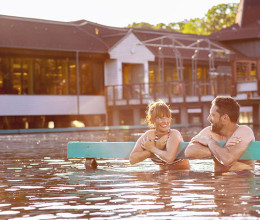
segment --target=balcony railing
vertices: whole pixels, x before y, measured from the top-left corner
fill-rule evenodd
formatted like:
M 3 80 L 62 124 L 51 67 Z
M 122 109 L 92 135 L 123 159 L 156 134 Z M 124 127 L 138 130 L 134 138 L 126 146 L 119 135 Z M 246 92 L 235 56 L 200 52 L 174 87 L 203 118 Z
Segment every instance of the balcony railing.
M 210 97 L 218 95 L 230 95 L 231 80 L 229 78 L 221 81 L 212 79 L 210 82 L 203 82 L 199 80 L 193 81 L 176 81 L 172 82 L 152 83 L 127 84 L 125 85 L 116 85 L 106 86 L 106 101 L 108 106 L 117 105 L 127 105 L 146 104 L 153 100 L 161 99 L 168 103 L 184 102 L 191 101 L 198 102 L 202 101 L 203 97 L 210 96 Z

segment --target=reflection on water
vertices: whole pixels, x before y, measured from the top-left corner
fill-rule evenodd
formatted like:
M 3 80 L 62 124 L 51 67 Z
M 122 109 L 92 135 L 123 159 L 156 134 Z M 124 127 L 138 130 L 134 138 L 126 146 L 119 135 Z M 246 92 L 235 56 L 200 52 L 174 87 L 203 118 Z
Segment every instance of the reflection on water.
M 193 219 L 226 219 L 230 217 L 240 219 L 258 219 L 260 215 L 260 165 L 258 162 L 254 176 L 228 176 L 214 175 L 211 160 L 191 160 L 191 171 L 160 171 L 157 166 L 148 160 L 132 167 L 127 160 L 99 160 L 98 170 L 84 170 L 84 159 L 66 159 L 66 153 L 67 141 L 99 141 L 103 140 L 114 141 L 135 141 L 138 137 L 139 132 L 132 134 L 111 132 L 94 132 L 47 134 L 15 135 L 0 136 L 0 219 L 97 219 L 143 218 L 148 219 Z M 188 141 L 189 135 L 193 136 L 196 130 L 190 130 L 184 138 Z

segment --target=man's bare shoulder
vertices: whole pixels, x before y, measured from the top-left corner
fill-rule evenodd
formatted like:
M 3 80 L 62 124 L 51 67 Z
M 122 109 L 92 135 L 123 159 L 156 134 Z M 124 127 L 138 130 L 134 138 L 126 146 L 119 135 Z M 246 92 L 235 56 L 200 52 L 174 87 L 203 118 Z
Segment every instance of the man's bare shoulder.
M 213 134 L 213 132 L 211 130 L 211 126 L 207 126 L 209 127 L 206 127 L 200 131 L 198 135 L 209 136 Z
M 245 125 L 239 125 L 238 130 L 242 131 L 246 131 L 254 133 L 253 132 L 253 131 L 249 126 Z
M 233 136 L 237 136 L 241 138 L 251 139 L 249 140 L 254 141 L 255 141 L 254 133 L 252 129 L 248 126 L 244 125 L 239 125 L 239 126 L 235 132 L 234 132 Z
M 223 141 L 220 135 L 212 131 L 211 126 L 207 126 L 209 127 L 206 127 L 202 130 L 201 131 L 197 136 L 204 136 L 209 137 L 213 139 L 218 142 L 219 142 Z

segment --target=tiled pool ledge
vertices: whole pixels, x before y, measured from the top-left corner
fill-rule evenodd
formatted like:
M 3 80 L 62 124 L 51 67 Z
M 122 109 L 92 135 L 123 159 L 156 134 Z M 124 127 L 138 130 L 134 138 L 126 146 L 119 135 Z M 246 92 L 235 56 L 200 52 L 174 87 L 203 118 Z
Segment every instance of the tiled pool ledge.
M 42 133 L 67 132 L 71 132 L 76 131 L 74 132 L 85 131 L 97 131 L 119 130 L 138 129 L 145 129 L 149 128 L 145 125 L 122 125 L 120 126 L 106 126 L 86 127 L 78 127 L 58 128 L 50 128 L 30 129 L 14 129 L 0 130 L 0 135 L 3 134 L 15 134 L 34 133 Z M 199 126 L 201 125 L 195 124 L 197 125 L 191 124 L 172 124 L 171 128 L 172 127 L 175 128 L 180 127 L 184 127 Z

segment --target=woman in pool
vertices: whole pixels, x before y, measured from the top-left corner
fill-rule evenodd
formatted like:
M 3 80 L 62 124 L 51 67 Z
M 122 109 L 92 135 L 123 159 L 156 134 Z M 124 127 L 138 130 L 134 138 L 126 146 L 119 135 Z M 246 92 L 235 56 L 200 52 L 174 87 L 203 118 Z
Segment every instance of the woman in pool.
M 167 104 L 162 101 L 152 102 L 152 103 L 148 105 L 148 111 L 146 117 L 146 121 L 151 129 L 145 132 L 137 141 L 133 150 L 130 155 L 129 159 L 131 164 L 135 164 L 149 158 L 156 164 L 160 165 L 161 168 L 174 169 L 190 169 L 189 161 L 186 159 L 176 159 L 177 150 L 178 150 L 179 143 L 183 141 L 182 135 L 175 129 L 170 129 L 171 117 L 171 113 L 169 108 Z

